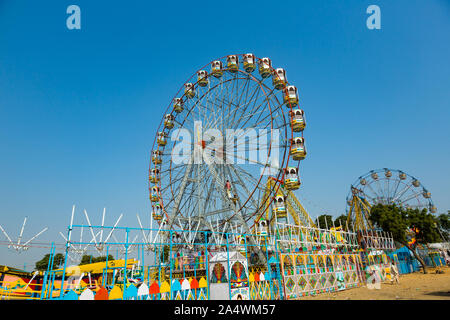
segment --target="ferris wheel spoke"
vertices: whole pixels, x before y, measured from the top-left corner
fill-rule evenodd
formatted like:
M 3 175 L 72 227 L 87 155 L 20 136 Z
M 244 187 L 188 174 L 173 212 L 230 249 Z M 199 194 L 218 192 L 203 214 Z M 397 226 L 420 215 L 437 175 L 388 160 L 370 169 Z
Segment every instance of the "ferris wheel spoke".
M 260 164 L 258 165 L 264 166 L 267 164 L 253 159 L 249 159 L 249 158 L 236 155 L 233 154 L 234 157 L 239 160 L 244 160 L 244 163 L 247 162 L 255 164 Z M 228 160 L 229 158 L 232 154 L 225 152 L 224 151 L 224 155 L 225 155 Z
M 366 193 L 364 193 L 364 196 L 369 199 L 372 203 L 377 203 L 378 201 L 377 197 L 375 197 L 375 198 Z
M 193 167 L 192 168 L 193 156 L 191 156 L 191 159 L 188 164 L 182 181 L 180 185 L 178 195 L 176 196 L 174 205 L 172 209 L 171 215 L 169 216 L 167 224 L 169 228 L 171 227 L 177 214 L 178 214 L 179 206 L 188 183 L 188 177 L 191 175 Z
M 380 198 L 379 197 L 375 190 L 373 190 L 372 186 L 369 184 L 367 184 L 367 188 L 372 192 L 374 196 L 373 198 L 378 199 L 376 198 Z M 365 196 L 366 194 L 367 196 L 367 192 L 363 192 Z
M 225 117 L 223 119 L 227 125 L 228 126 L 230 126 L 231 123 L 235 123 L 235 116 L 237 112 L 238 109 L 243 111 L 239 114 L 243 115 L 246 112 L 248 107 L 252 101 L 249 101 L 249 102 L 242 105 L 236 107 L 236 113 L 232 114 L 229 114 Z M 255 113 L 253 112 L 249 112 L 250 115 L 252 115 Z M 233 119 L 230 118 L 233 117 Z
M 386 196 L 382 187 L 378 178 L 377 180 L 376 178 L 375 183 L 378 188 L 379 193 L 377 193 L 381 195 L 381 200 L 380 202 L 384 204 L 386 204 Z
M 211 198 L 213 193 L 214 188 L 213 187 L 213 181 L 211 180 L 209 184 L 208 193 L 206 199 L 206 203 L 209 205 L 205 208 L 205 212 L 211 208 L 211 209 L 215 209 L 216 205 L 216 199 L 214 199 L 214 205 Z M 206 182 L 205 184 L 207 184 Z
M 399 193 L 392 201 L 395 202 L 397 202 L 407 191 L 411 189 L 411 185 L 409 184 L 405 184 L 405 186 Z
M 239 107 L 235 105 L 233 105 L 232 100 L 233 98 L 232 93 L 235 85 L 235 81 L 232 81 L 232 88 L 230 88 L 230 85 L 227 85 L 226 88 L 226 94 L 221 97 L 221 101 L 223 106 L 225 106 L 225 113 L 230 114 L 231 110 L 232 110 L 232 106 L 235 107 Z M 232 79 L 235 79 L 233 76 Z
M 238 167 L 237 165 L 236 170 L 243 174 L 247 177 L 247 179 L 251 180 L 251 183 L 255 183 L 255 184 L 259 181 L 255 178 L 245 170 L 239 166 Z M 262 187 L 263 190 L 266 187 Z
M 268 128 L 271 123 L 272 122 L 266 122 L 267 118 L 270 116 L 271 116 L 271 120 L 274 121 L 279 117 L 283 116 L 281 115 L 283 114 L 278 114 L 274 117 L 270 114 L 268 115 L 264 118 L 262 119 L 258 119 L 258 121 L 255 125 L 256 127 L 260 125 L 261 123 L 265 122 L 267 123 L 265 127 L 262 128 Z M 284 124 L 285 127 L 288 124 Z
M 391 202 L 390 201 L 389 184 L 389 178 L 384 178 L 386 179 L 383 179 L 384 184 L 383 191 L 385 192 L 386 202 L 387 203 Z
M 173 167 L 169 166 L 164 170 L 160 170 L 161 175 L 170 172 L 168 171 L 172 171 L 180 169 L 184 167 L 186 165 L 184 164 L 179 164 L 181 165 L 177 165 Z
M 414 194 L 403 200 L 399 203 L 401 205 L 406 203 L 410 200 L 415 199 L 413 198 L 420 199 L 418 198 L 422 195 L 419 193 L 414 192 Z M 420 204 L 420 201 L 419 202 Z
M 267 104 L 270 106 L 270 101 L 271 97 L 274 93 L 274 90 L 272 90 L 268 95 L 264 97 L 263 101 L 255 107 L 256 103 L 257 100 L 255 100 L 254 106 L 250 114 L 256 114 L 258 109 L 260 108 Z M 246 126 L 248 122 L 251 118 L 248 118 L 241 126 L 241 121 L 238 121 L 234 128 L 236 128 L 239 126 L 244 127 Z M 257 124 L 262 114 L 261 112 L 259 116 L 256 120 Z M 271 113 L 269 112 L 267 117 L 272 115 L 271 114 Z M 258 125 L 253 125 L 256 126 Z
M 258 190 L 261 194 L 261 192 L 265 192 L 266 188 L 265 186 L 260 184 L 259 181 L 252 176 L 246 171 L 237 167 L 230 166 L 243 174 L 242 175 L 241 177 L 236 171 L 236 175 L 242 179 L 244 180 L 241 183 L 249 182 L 249 185 L 255 186 L 255 191 Z M 258 206 L 260 205 L 255 205 L 256 208 L 260 207 Z M 257 204 L 260 202 L 256 202 Z
M 252 105 L 251 110 L 247 113 L 251 114 L 254 114 L 258 109 L 257 107 L 255 110 L 256 103 L 258 100 L 261 92 L 261 88 L 260 86 L 256 86 L 251 98 L 245 105 L 245 111 L 247 110 L 250 105 Z M 240 120 L 235 124 L 234 128 L 240 127 L 244 127 L 246 125 L 240 125 Z
M 400 187 L 401 180 L 399 179 L 395 181 L 397 182 L 395 186 L 394 191 L 392 194 L 392 196 L 391 201 L 392 199 L 392 202 L 395 197 L 397 193 L 398 189 L 399 185 Z
M 367 186 L 375 196 L 375 200 L 376 198 L 378 203 L 380 197 L 376 191 L 372 188 L 371 184 L 367 184 Z
M 387 197 L 388 197 L 387 199 L 388 203 L 389 203 L 391 199 L 390 199 L 391 197 L 390 190 L 389 186 L 390 188 L 390 183 L 389 185 L 390 180 L 388 177 L 385 181 L 385 184 L 387 192 Z
M 245 183 L 243 181 L 239 174 L 237 172 L 234 166 L 228 166 L 226 167 L 229 171 L 230 167 L 232 172 L 233 171 L 235 175 L 238 179 L 241 185 L 241 186 L 245 191 L 252 201 L 255 207 L 255 209 L 258 209 L 259 205 L 257 204 L 255 199 L 251 196 L 252 194 L 247 188 Z M 230 171 L 230 175 L 231 177 L 231 173 Z
M 257 243 L 256 242 L 252 235 L 251 231 L 242 215 L 242 211 L 237 208 L 242 208 L 241 202 L 239 198 L 237 200 L 238 206 L 235 206 L 236 210 L 234 215 L 238 220 L 239 223 L 244 227 L 245 233 L 249 235 L 249 239 L 251 244 L 255 245 Z M 219 186 L 224 186 L 224 183 L 222 182 L 212 166 L 208 165 L 209 170 L 211 171 L 212 175 L 216 181 L 216 188 L 221 187 Z M 223 192 L 222 195 L 226 202 L 228 200 L 231 205 L 231 200 L 227 198 L 227 197 Z M 265 257 L 263 256 L 260 258 L 264 261 Z M 262 255 L 262 253 L 258 251 L 258 255 Z
M 247 106 L 250 102 L 247 102 L 248 101 L 248 97 L 250 86 L 249 84 L 247 87 L 244 101 L 246 102 L 244 105 Z M 256 90 L 256 85 L 255 88 Z M 249 100 L 251 101 L 251 99 Z
M 182 204 L 180 204 L 179 208 L 179 212 L 182 212 L 184 208 L 186 208 L 185 212 L 187 217 L 197 216 L 199 216 L 194 214 L 197 208 L 197 207 L 201 200 L 195 193 L 194 195 L 195 189 L 196 188 L 191 188 L 190 192 L 186 192 L 188 195 Z M 194 201 L 195 198 L 198 201 Z
M 242 109 L 242 115 L 245 111 L 245 109 L 241 108 L 240 105 L 241 100 L 243 93 L 244 95 L 244 90 L 240 88 L 235 91 L 233 89 L 233 92 L 236 92 L 236 99 L 239 94 L 239 90 L 241 93 L 241 94 L 239 98 L 237 100 L 236 106 L 234 109 L 233 115 L 233 119 L 230 121 L 233 123 L 237 113 L 238 113 L 238 111 Z M 243 88 L 249 84 L 250 79 L 248 76 L 246 80 L 244 83 Z M 232 95 L 232 99 L 233 101 L 235 96 L 233 93 Z
M 239 118 L 242 118 L 251 102 L 252 101 L 247 102 L 248 93 L 249 85 L 251 82 L 249 77 L 246 83 L 246 89 L 247 87 L 246 91 L 245 89 L 246 97 L 244 101 L 246 103 L 242 103 L 243 106 L 244 107 L 239 109 L 242 110 L 242 111 Z M 241 90 L 241 95 L 239 96 L 238 105 L 241 105 L 243 94 L 244 96 L 244 90 Z M 236 108 L 236 113 L 235 111 L 232 121 L 231 119 L 231 123 L 234 123 L 236 119 L 237 111 L 238 111 Z M 238 94 L 237 92 L 236 94 Z

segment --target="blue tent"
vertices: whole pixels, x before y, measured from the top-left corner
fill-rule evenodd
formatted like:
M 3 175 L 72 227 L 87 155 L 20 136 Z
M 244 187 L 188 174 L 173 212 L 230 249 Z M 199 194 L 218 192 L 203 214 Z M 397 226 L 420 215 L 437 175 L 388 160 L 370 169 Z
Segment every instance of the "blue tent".
M 419 271 L 420 269 L 420 265 L 408 248 L 404 246 L 391 253 L 389 253 L 389 255 L 392 260 L 394 255 L 397 255 L 398 263 L 398 269 L 400 274 L 404 274 Z

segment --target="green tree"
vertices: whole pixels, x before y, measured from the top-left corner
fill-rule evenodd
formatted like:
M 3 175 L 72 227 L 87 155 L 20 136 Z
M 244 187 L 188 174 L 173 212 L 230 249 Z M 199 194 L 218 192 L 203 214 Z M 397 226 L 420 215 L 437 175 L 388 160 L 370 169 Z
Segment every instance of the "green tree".
M 83 255 L 79 265 L 85 265 L 87 264 L 101 262 L 106 261 L 106 256 L 93 257 L 92 255 Z M 112 255 L 108 255 L 108 261 L 114 260 L 114 258 Z
M 409 245 L 407 235 L 408 228 L 414 227 L 418 229 L 416 236 L 417 243 L 426 245 L 428 243 L 439 241 L 440 237 L 436 225 L 437 219 L 425 209 L 421 210 L 417 209 L 407 209 L 394 205 L 387 205 L 379 204 L 372 207 L 370 214 L 370 219 L 373 224 L 392 234 L 394 240 L 408 248 L 423 267 L 423 272 L 427 273 L 425 262 L 423 260 L 417 253 L 414 246 Z
M 437 217 L 438 223 L 438 225 L 443 234 L 443 235 L 446 239 L 443 240 L 445 241 L 449 238 L 450 230 L 450 210 L 446 213 L 441 214 Z
M 328 215 L 324 214 L 319 216 L 318 217 L 318 227 L 324 229 L 325 229 L 333 227 L 333 220 L 331 215 Z
M 50 254 L 46 254 L 43 258 L 35 263 L 35 269 L 38 271 L 46 271 L 51 261 L 50 260 Z M 53 264 L 53 269 L 57 269 L 61 267 L 64 263 L 65 258 L 63 254 L 62 253 L 58 253 L 54 255 Z
M 106 261 L 106 256 L 98 256 L 100 257 L 96 257 L 93 259 L 93 263 L 99 262 L 103 262 Z M 114 260 L 114 257 L 112 255 L 108 255 L 108 261 Z
M 79 264 L 79 265 L 83 265 L 92 263 L 93 257 L 92 255 L 83 255 Z
M 340 226 L 341 225 L 343 229 L 347 231 L 347 215 L 343 214 L 342 214 L 335 219 L 334 223 L 336 227 Z

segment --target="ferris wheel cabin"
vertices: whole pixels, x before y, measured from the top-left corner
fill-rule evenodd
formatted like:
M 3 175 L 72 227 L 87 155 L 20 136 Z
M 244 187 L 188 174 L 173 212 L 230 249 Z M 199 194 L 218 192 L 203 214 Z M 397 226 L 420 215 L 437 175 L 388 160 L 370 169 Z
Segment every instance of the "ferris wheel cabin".
M 257 235 L 260 236 L 267 236 L 268 234 L 267 225 L 267 221 L 263 218 L 261 218 L 257 224 Z
M 157 144 L 160 146 L 165 146 L 167 143 L 167 133 L 163 132 L 158 132 L 157 137 Z
M 272 71 L 272 64 L 271 59 L 267 58 L 262 58 L 259 62 L 259 72 L 261 76 L 261 77 L 266 78 L 270 76 Z
M 423 191 L 423 197 L 427 199 L 431 198 L 431 193 L 425 189 Z
M 284 196 L 280 195 L 277 195 L 274 200 L 273 207 L 274 205 L 273 211 L 277 218 L 278 219 L 284 218 L 287 216 L 287 212 L 285 203 L 285 199 Z
M 290 153 L 292 156 L 294 160 L 301 160 L 305 159 L 306 155 L 306 149 L 304 145 L 304 138 L 302 137 L 298 137 L 291 140 L 291 148 Z
M 244 54 L 243 58 L 243 62 L 244 70 L 249 73 L 253 72 L 255 70 L 256 66 L 255 61 L 255 57 L 253 54 L 249 53 L 250 54 Z
M 285 181 L 285 185 L 286 189 L 291 190 L 295 190 L 299 188 L 301 183 L 300 182 L 298 175 L 298 171 L 296 167 L 289 167 L 286 169 L 286 173 L 284 181 Z
M 222 76 L 223 74 L 223 65 L 221 61 L 217 60 L 215 61 L 213 61 L 211 65 L 211 73 L 214 77 L 218 78 Z
M 159 188 L 158 186 L 154 186 L 151 188 L 150 199 L 153 202 L 157 202 L 159 201 L 159 197 L 160 191 L 159 193 Z
M 230 55 L 228 56 L 227 57 L 227 67 L 229 71 L 234 73 L 238 71 L 239 67 L 239 59 L 237 55 Z
M 197 79 L 199 86 L 203 87 L 207 86 L 209 82 L 208 79 L 208 75 L 206 71 L 205 70 L 201 70 L 197 72 Z
M 184 109 L 184 104 L 182 99 L 180 98 L 175 98 L 174 101 L 173 108 L 175 112 L 179 113 L 183 111 Z
M 164 126 L 168 129 L 172 129 L 174 126 L 174 116 L 171 114 L 166 114 L 164 118 Z
M 152 153 L 152 161 L 155 165 L 157 164 L 161 164 L 162 162 L 162 157 L 161 159 L 162 154 L 160 150 L 154 150 Z
M 274 70 L 272 77 L 273 86 L 277 89 L 279 90 L 286 86 L 287 81 L 285 69 L 281 68 L 278 68 Z
M 303 131 L 306 125 L 305 119 L 304 116 L 304 111 L 300 109 L 295 109 L 290 113 L 291 117 L 291 126 L 293 131 L 295 132 L 299 132 Z
M 285 103 L 287 107 L 294 107 L 298 105 L 299 100 L 298 95 L 298 91 L 296 87 L 291 85 L 289 86 L 287 86 L 284 90 L 284 103 Z
M 195 97 L 195 89 L 193 84 L 191 83 L 185 83 L 184 88 L 184 93 L 188 99 Z
M 151 171 L 150 178 L 150 182 L 155 183 L 159 182 L 160 180 L 160 172 L 159 168 L 153 168 Z
M 152 206 L 152 215 L 153 219 L 157 221 L 161 221 L 163 217 L 163 213 L 160 204 L 154 204 L 156 205 Z

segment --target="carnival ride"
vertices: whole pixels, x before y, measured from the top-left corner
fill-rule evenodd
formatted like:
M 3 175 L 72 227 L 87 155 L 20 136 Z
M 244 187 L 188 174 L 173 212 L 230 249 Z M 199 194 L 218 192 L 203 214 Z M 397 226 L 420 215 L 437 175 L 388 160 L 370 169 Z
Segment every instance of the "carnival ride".
M 371 207 L 377 204 L 386 204 L 384 205 L 394 204 L 402 207 L 416 209 L 426 209 L 435 214 L 437 210 L 431 198 L 431 194 L 425 186 L 416 178 L 400 170 L 384 168 L 382 169 L 372 170 L 361 176 L 351 185 L 349 193 L 347 197 L 347 208 L 346 208 L 348 223 L 354 225 L 355 230 L 361 230 L 374 229 L 369 219 Z
M 8 248 L 11 249 L 15 250 L 20 253 L 20 252 L 25 251 L 29 249 L 29 245 L 32 241 L 36 239 L 42 234 L 49 229 L 46 227 L 32 237 L 27 241 L 23 243 L 21 243 L 23 235 L 27 220 L 27 217 L 25 217 L 21 228 L 18 237 L 16 244 L 10 237 L 3 227 L 0 224 L 0 229 L 8 241 Z
M 187 80 L 171 102 L 155 135 L 149 172 L 150 199 L 153 207 L 153 218 L 166 228 L 178 228 L 186 230 L 234 231 L 238 225 L 243 233 L 251 234 L 251 230 L 268 209 L 283 183 L 286 195 L 300 186 L 299 163 L 307 156 L 303 134 L 305 124 L 304 111 L 300 109 L 297 88 L 288 83 L 285 69 L 273 68 L 270 58 L 258 58 L 252 54 L 237 54 L 217 59 L 202 68 Z M 273 212 L 280 212 L 278 219 L 285 217 L 283 212 L 274 208 Z M 265 178 L 271 176 L 273 180 L 265 186 Z M 254 237 L 250 236 L 248 241 L 256 245 Z M 260 252 L 259 258 L 265 259 Z M 179 155 L 181 148 L 184 155 Z
M 101 225 L 98 231 L 95 233 L 88 214 L 85 208 L 83 211 L 87 224 L 86 227 L 90 232 L 91 238 L 89 242 L 83 243 L 83 235 L 84 227 L 80 228 L 80 234 L 79 232 L 80 240 L 77 242 L 79 243 L 76 248 L 72 243 L 70 245 L 71 249 L 70 253 L 67 257 L 73 262 L 80 262 L 82 257 L 91 246 L 93 243 L 96 253 L 101 255 L 105 253 L 105 246 L 111 238 L 111 237 L 115 237 L 114 233 L 115 229 L 118 225 L 124 214 L 121 214 L 115 222 L 113 228 L 107 230 L 104 228 L 105 224 L 106 209 L 104 207 L 101 220 Z M 70 243 L 70 237 L 69 239 L 61 232 L 59 232 L 60 236 L 63 238 L 66 243 Z M 72 208 L 71 221 L 71 225 L 73 222 L 75 211 L 75 204 Z

